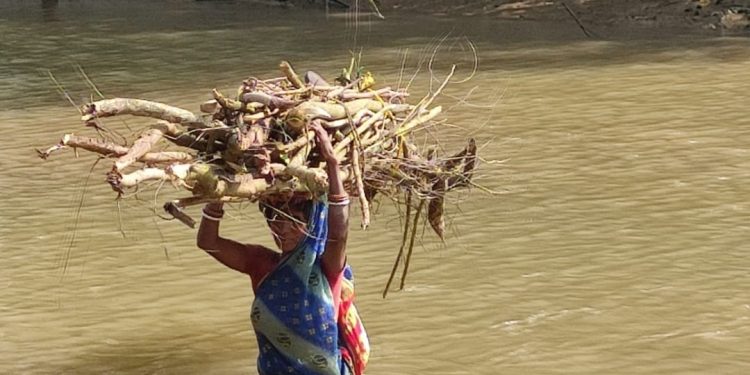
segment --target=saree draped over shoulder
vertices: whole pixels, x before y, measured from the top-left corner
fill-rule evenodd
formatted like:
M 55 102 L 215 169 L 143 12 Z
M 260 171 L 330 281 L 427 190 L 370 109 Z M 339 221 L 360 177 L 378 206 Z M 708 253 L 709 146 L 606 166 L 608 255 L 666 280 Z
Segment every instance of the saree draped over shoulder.
M 362 374 L 369 350 L 366 335 L 355 309 L 353 310 L 352 298 L 342 299 L 336 310 L 331 287 L 321 267 L 321 261 L 327 239 L 327 205 L 325 201 L 314 202 L 308 225 L 308 234 L 302 241 L 262 282 L 257 289 L 251 311 L 251 320 L 257 336 L 259 351 L 258 370 L 261 375 L 294 374 L 334 375 L 351 374 Z M 352 322 L 356 328 L 354 338 L 348 326 L 352 319 L 338 318 L 343 313 L 348 315 L 355 314 L 357 318 Z M 345 281 L 351 282 L 350 270 L 347 265 Z M 354 348 L 347 344 L 347 340 L 355 343 Z M 342 311 L 343 304 L 346 309 Z

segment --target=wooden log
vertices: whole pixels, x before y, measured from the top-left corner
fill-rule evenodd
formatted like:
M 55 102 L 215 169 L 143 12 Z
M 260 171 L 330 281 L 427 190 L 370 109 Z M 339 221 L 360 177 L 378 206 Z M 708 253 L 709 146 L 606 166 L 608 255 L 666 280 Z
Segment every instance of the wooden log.
M 170 178 L 169 174 L 167 174 L 165 170 L 160 168 L 146 168 L 126 174 L 120 175 L 118 181 L 108 181 L 116 191 L 121 191 L 125 188 L 134 187 L 143 182 L 157 180 L 169 180 Z
M 129 148 L 109 142 L 94 138 L 81 136 L 77 136 L 72 134 L 66 134 L 57 145 L 52 147 L 45 151 L 37 150 L 40 157 L 46 158 L 54 151 L 69 147 L 82 149 L 109 157 L 120 157 L 128 153 Z M 176 162 L 187 162 L 192 161 L 195 157 L 185 152 L 171 151 L 173 152 L 148 152 L 138 157 L 137 160 L 148 164 Z
M 82 121 L 88 123 L 98 118 L 101 118 L 125 114 L 155 118 L 195 128 L 203 128 L 208 126 L 202 117 L 189 111 L 180 108 L 157 102 L 139 99 L 127 98 L 116 98 L 102 100 L 84 105 L 82 109 Z
M 289 153 L 297 150 L 306 145 L 313 139 L 314 139 L 315 133 L 314 131 L 308 131 L 308 132 L 300 136 L 292 142 L 284 144 L 280 143 L 275 144 L 276 149 L 283 153 Z
M 148 153 L 151 149 L 164 135 L 168 135 L 172 137 L 178 137 L 182 132 L 180 125 L 162 121 L 160 121 L 142 134 L 133 144 L 125 154 L 119 157 L 117 161 L 114 164 L 114 170 L 121 171 L 138 160 L 143 156 Z
M 197 164 L 193 165 L 184 181 L 187 187 L 196 195 L 210 198 L 235 197 L 253 199 L 258 199 L 261 195 L 288 192 L 310 192 L 316 195 L 322 194 L 328 188 L 327 176 L 323 170 L 318 168 L 310 168 L 303 166 L 287 166 L 273 162 L 270 167 L 276 178 L 270 181 L 265 178 L 254 178 L 251 174 L 235 175 L 229 174 L 218 166 L 206 164 Z
M 164 151 L 160 152 L 153 152 L 147 153 L 140 157 L 139 157 L 138 161 L 142 162 L 148 165 L 154 164 L 173 163 L 188 163 L 194 161 L 194 156 L 190 154 L 185 152 L 173 151 Z
M 396 130 L 395 135 L 398 136 L 402 136 L 413 130 L 415 127 L 423 124 L 434 119 L 436 117 L 442 112 L 442 106 L 437 106 L 432 109 L 426 114 L 420 115 L 404 123 Z
M 390 111 L 393 106 L 391 105 L 387 105 L 372 116 L 366 121 L 362 125 L 358 126 L 354 132 L 352 132 L 334 146 L 334 151 L 337 156 L 341 152 L 356 138 L 360 136 L 374 124 L 385 116 Z
M 304 88 L 305 86 L 304 82 L 302 81 L 294 70 L 289 62 L 285 61 L 281 61 L 279 67 L 282 72 L 289 82 L 297 89 Z
M 127 147 L 119 145 L 113 143 L 90 137 L 78 136 L 71 134 L 65 134 L 62 138 L 59 144 L 65 146 L 76 148 L 79 148 L 106 156 L 121 156 L 126 154 L 129 150 Z
M 258 103 L 249 103 L 246 101 L 240 101 L 228 98 L 227 98 L 221 93 L 217 89 L 213 89 L 212 92 L 214 99 L 220 106 L 228 110 L 233 111 L 237 111 L 250 114 L 256 113 L 258 109 L 262 108 L 264 104 Z
M 380 101 L 371 99 L 358 99 L 350 101 L 339 103 L 305 101 L 289 111 L 286 118 L 287 126 L 298 131 L 303 128 L 306 124 L 315 119 L 321 119 L 327 121 L 333 121 L 350 118 L 364 110 L 376 112 L 381 110 L 387 105 Z M 388 109 L 394 113 L 403 113 L 414 109 L 414 107 L 406 104 L 390 104 Z
M 292 100 L 281 97 L 275 95 L 271 95 L 267 93 L 258 91 L 253 91 L 245 93 L 241 96 L 242 101 L 251 105 L 255 103 L 263 105 L 268 107 L 272 109 L 278 109 L 285 110 L 293 107 L 299 103 Z

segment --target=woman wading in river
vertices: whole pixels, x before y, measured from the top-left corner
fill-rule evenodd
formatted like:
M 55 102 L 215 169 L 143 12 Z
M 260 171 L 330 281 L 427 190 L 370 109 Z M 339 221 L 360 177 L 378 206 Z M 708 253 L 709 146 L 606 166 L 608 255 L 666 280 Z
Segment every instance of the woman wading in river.
M 259 355 L 257 363 L 261 375 L 292 374 L 362 374 L 369 355 L 368 340 L 353 304 L 353 287 L 350 270 L 346 263 L 345 247 L 348 233 L 348 208 L 349 200 L 338 173 L 338 166 L 328 134 L 322 127 L 313 125 L 320 155 L 326 164 L 329 186 L 327 199 L 312 201 L 305 197 L 286 200 L 261 202 L 260 207 L 269 225 L 280 253 L 259 245 L 243 244 L 219 236 L 219 223 L 224 213 L 221 203 L 211 203 L 205 206 L 197 240 L 198 246 L 227 267 L 250 276 L 255 296 L 251 311 L 251 319 L 258 342 Z

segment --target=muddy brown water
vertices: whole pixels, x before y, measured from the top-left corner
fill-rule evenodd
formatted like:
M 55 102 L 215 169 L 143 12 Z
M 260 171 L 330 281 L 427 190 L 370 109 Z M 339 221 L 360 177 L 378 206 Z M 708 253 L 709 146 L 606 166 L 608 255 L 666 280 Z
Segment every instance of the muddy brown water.
M 607 40 L 588 40 L 571 24 L 502 23 L 470 19 L 436 19 L 394 16 L 383 22 L 362 18 L 356 27 L 350 18 L 258 9 L 241 2 L 119 2 L 69 1 L 42 10 L 32 3 L 0 2 L 0 192 L 0 374 L 70 373 L 254 374 L 256 349 L 247 311 L 252 298 L 249 280 L 219 265 L 194 246 L 195 230 L 156 218 L 151 208 L 179 194 L 166 186 L 155 200 L 153 188 L 117 205 L 103 178 L 109 163 L 101 161 L 87 178 L 95 158 L 66 151 L 42 162 L 32 149 L 53 144 L 65 133 L 92 134 L 77 121 L 77 112 L 55 90 L 46 73 L 51 71 L 77 104 L 94 94 L 76 70 L 80 65 L 104 95 L 150 98 L 196 110 L 214 86 L 228 90 L 248 75 L 271 77 L 280 58 L 331 76 L 348 63 L 349 50 L 362 46 L 364 60 L 382 84 L 403 85 L 440 42 L 431 80 L 426 65 L 416 74 L 410 89 L 418 96 L 437 85 L 452 61 L 460 64 L 456 81 L 467 77 L 473 61 L 467 39 L 474 43 L 481 63 L 470 81 L 452 84 L 441 99 L 448 122 L 435 133 L 447 151 L 457 150 L 468 135 L 478 138 L 485 159 L 476 182 L 503 193 L 494 197 L 475 189 L 454 194 L 448 207 L 450 234 L 444 246 L 427 230 L 417 245 L 405 290 L 380 296 L 400 241 L 398 211 L 384 199 L 369 231 L 361 232 L 354 219 L 348 255 L 358 277 L 358 303 L 374 345 L 369 374 L 738 374 L 750 372 L 750 100 L 750 43 L 745 39 L 701 39 L 678 33 L 662 36 L 655 30 L 619 33 Z M 254 206 L 248 205 L 231 209 L 222 234 L 245 242 L 273 243 Z M 110 127 L 126 135 L 146 124 L 138 118 L 108 120 Z M 402 77 L 402 55 L 408 55 Z

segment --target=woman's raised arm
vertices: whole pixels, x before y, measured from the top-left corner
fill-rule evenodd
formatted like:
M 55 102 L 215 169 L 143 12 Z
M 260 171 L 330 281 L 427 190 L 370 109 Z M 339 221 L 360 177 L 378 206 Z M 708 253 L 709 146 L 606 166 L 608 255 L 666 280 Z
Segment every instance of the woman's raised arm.
M 258 257 L 270 251 L 258 245 L 248 245 L 224 238 L 219 235 L 219 225 L 224 213 L 222 203 L 208 203 L 203 210 L 203 215 L 197 237 L 197 246 L 206 252 L 218 261 L 229 268 L 252 276 L 253 270 L 252 265 L 257 261 L 261 261 Z
M 312 128 L 315 131 L 318 148 L 326 164 L 329 186 L 329 191 L 328 193 L 330 202 L 328 216 L 328 236 L 325 250 L 322 260 L 326 273 L 333 274 L 340 272 L 344 268 L 346 261 L 346 256 L 345 251 L 348 232 L 348 219 L 349 213 L 348 198 L 344 189 L 342 180 L 339 175 L 339 163 L 335 156 L 333 148 L 329 137 L 325 129 L 318 124 L 313 123 Z

